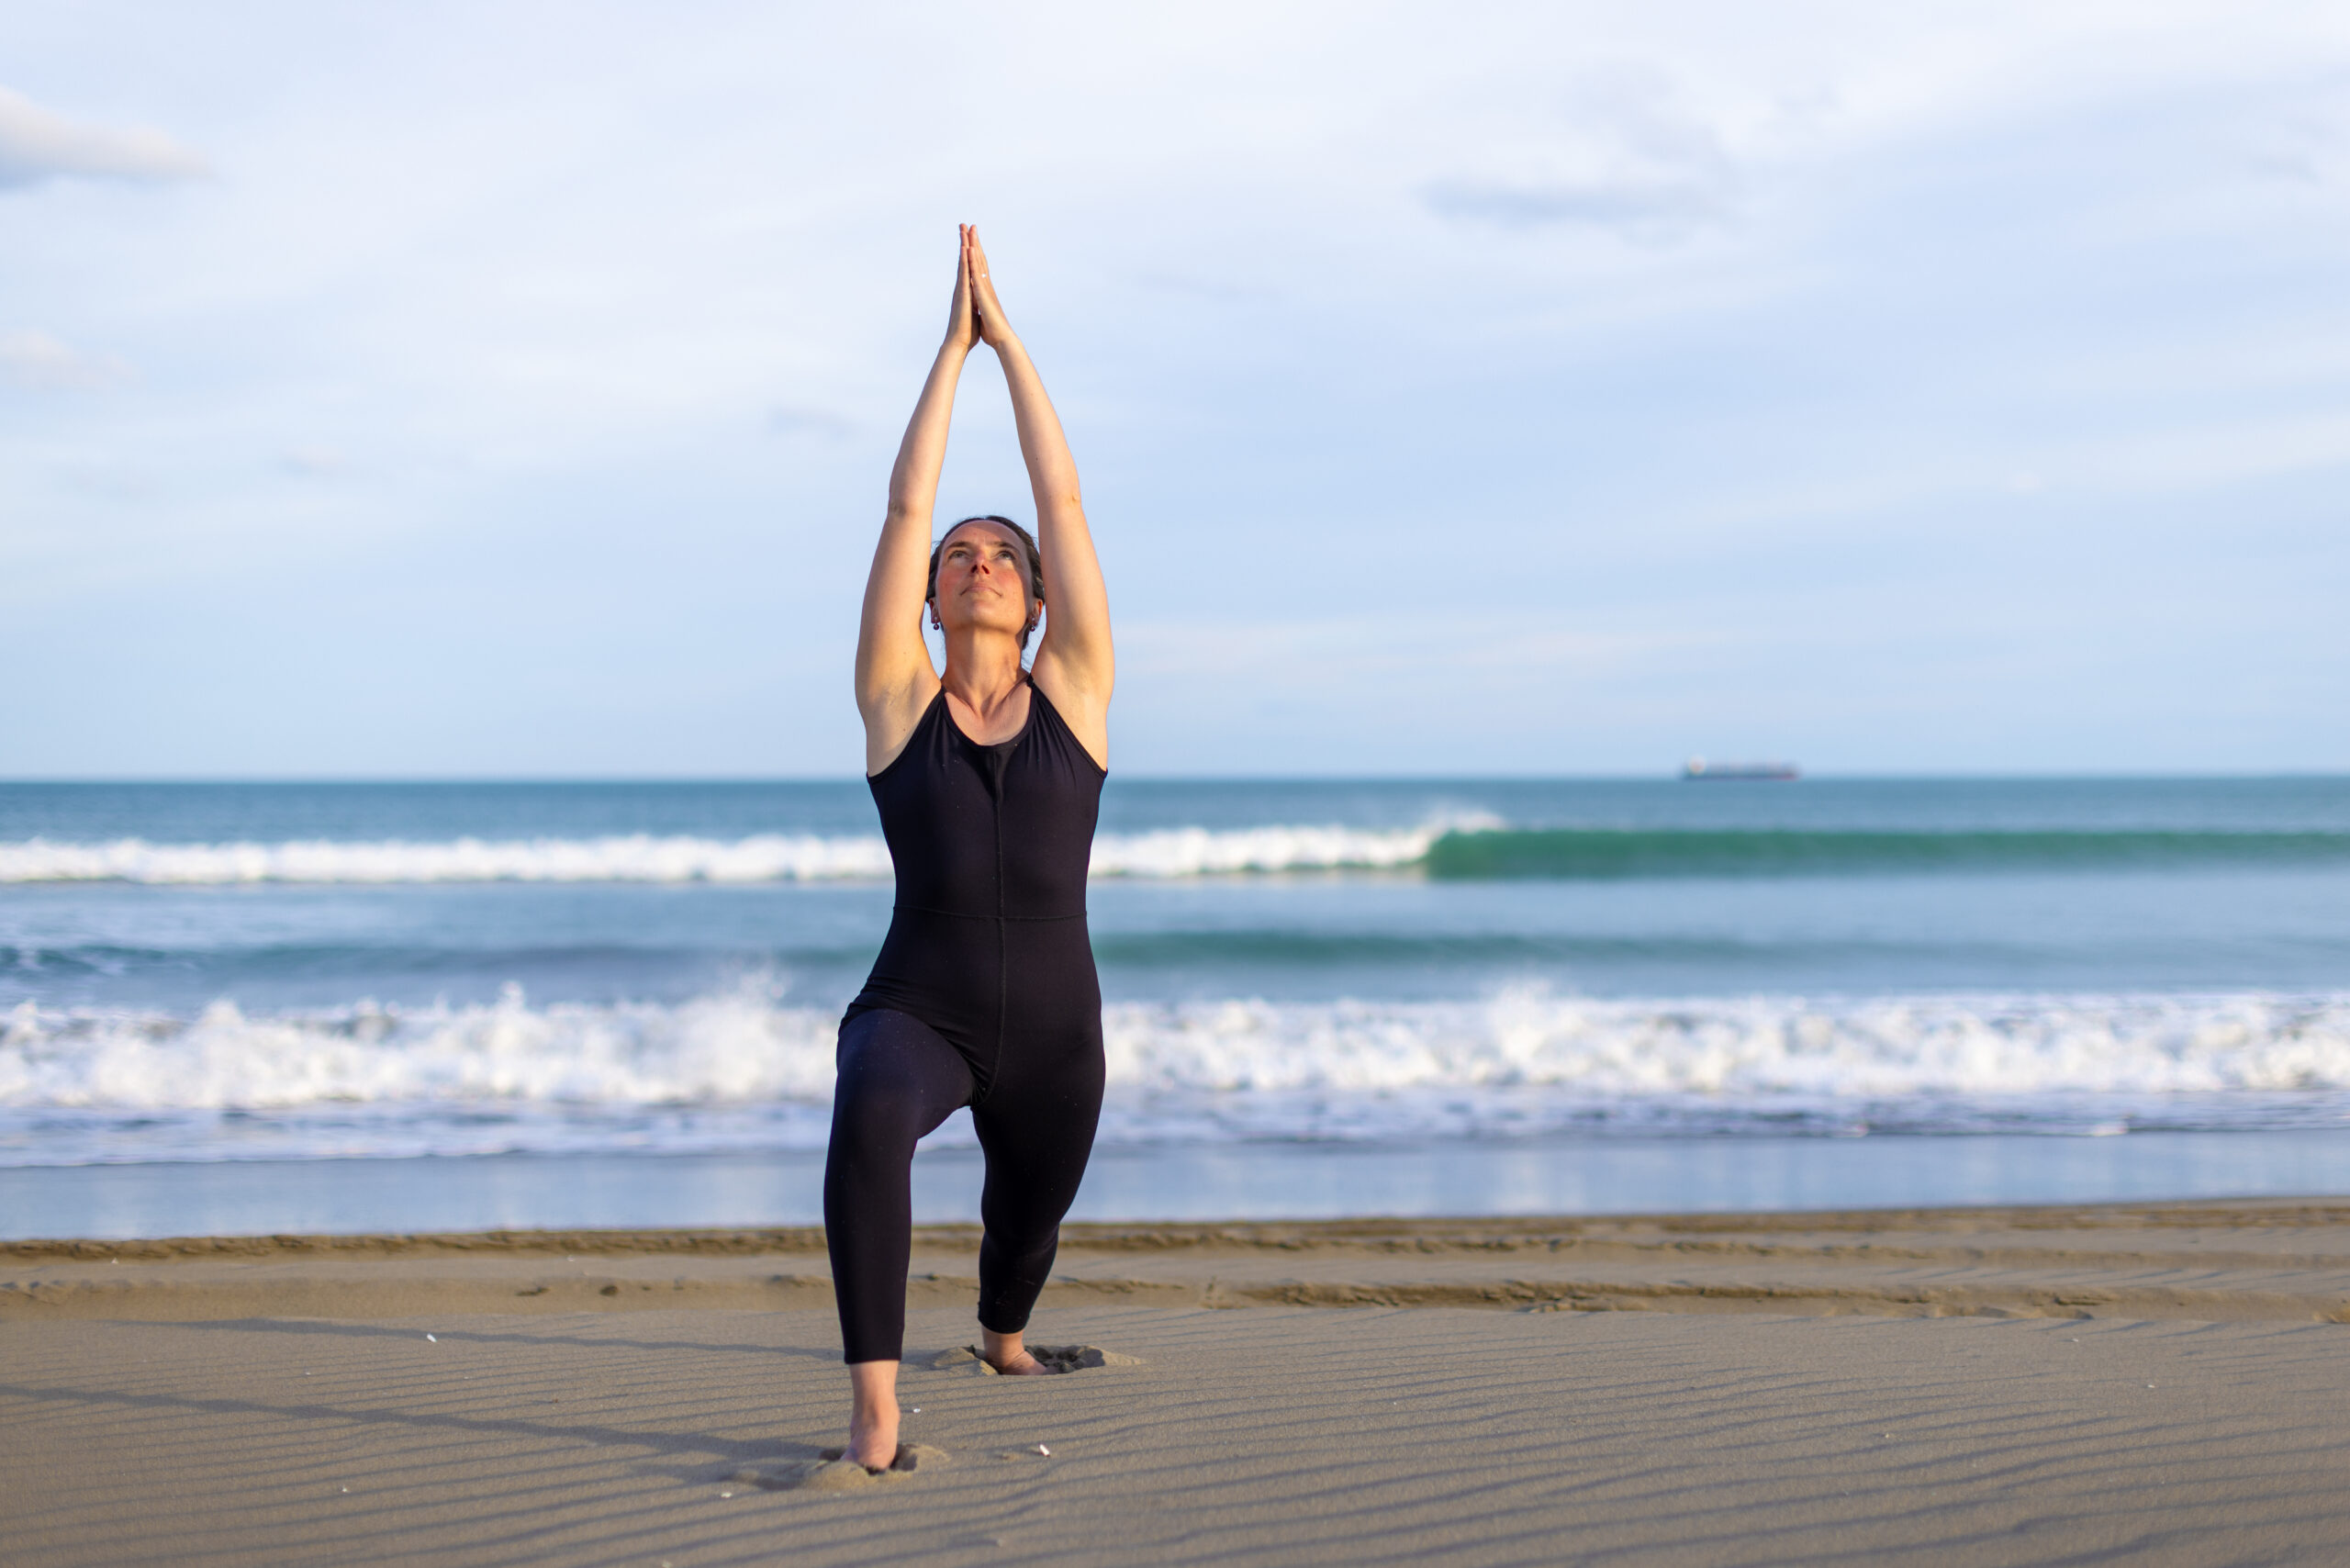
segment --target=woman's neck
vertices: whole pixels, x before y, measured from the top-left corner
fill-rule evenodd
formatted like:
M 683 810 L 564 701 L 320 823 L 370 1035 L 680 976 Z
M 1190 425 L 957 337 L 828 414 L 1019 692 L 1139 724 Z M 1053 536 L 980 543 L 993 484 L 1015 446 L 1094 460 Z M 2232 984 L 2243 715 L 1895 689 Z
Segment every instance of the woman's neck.
M 948 636 L 942 684 L 951 697 L 982 718 L 990 716 L 1019 696 L 1024 676 L 1017 641 L 1001 633 Z

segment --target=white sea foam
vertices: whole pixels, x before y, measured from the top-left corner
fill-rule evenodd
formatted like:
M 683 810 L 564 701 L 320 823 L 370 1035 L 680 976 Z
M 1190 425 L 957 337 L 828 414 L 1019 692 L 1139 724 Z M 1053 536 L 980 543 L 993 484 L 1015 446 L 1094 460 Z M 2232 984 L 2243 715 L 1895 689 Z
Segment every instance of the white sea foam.
M 1094 876 L 1174 878 L 1216 873 L 1340 868 L 1393 868 L 1420 861 L 1438 835 L 1454 827 L 1499 824 L 1478 822 L 1447 822 L 1408 830 L 1374 831 L 1331 826 L 1278 826 L 1217 831 L 1191 827 L 1132 834 L 1102 834 L 1095 841 L 1091 869 Z
M 1789 998 L 1604 1002 L 1520 992 L 1472 1003 L 1210 1002 L 1173 1006 L 1113 1005 L 1104 1013 L 1110 1083 L 1104 1140 L 1411 1137 L 1513 1135 L 1575 1128 L 1654 1132 L 1939 1130 L 2111 1131 L 2147 1126 L 2340 1126 L 2350 1120 L 2350 996 L 1911 998 L 1830 1002 Z M 515 991 L 495 1004 L 252 1018 L 222 1002 L 194 1018 L 17 1007 L 0 1032 L 0 1164 L 288 1156 L 822 1146 L 832 1080 L 834 1015 L 745 991 L 682 1004 L 532 1005 Z
M 685 881 L 744 882 L 886 878 L 891 870 L 887 847 L 879 837 L 760 834 L 733 840 L 640 834 L 588 839 L 459 840 L 438 842 L 312 840 L 272 843 L 160 844 L 134 838 L 89 845 L 34 840 L 0 844 L 0 883 L 111 880 L 152 884 L 326 883 Z
M 1121 1126 L 1133 1136 L 1377 1137 L 1471 1136 L 1596 1126 L 1662 1132 L 1762 1130 L 1972 1130 L 2008 1125 L 2065 1130 L 2121 1130 L 2134 1121 L 2175 1123 L 2187 1098 L 2194 1122 L 2350 1117 L 2350 996 L 1905 998 L 1817 1002 L 1793 998 L 1605 1002 L 1519 991 L 1478 1003 L 1273 1003 L 1240 1001 L 1107 1012 L 1111 1081 L 1140 1092 Z M 2332 1095 L 2330 1110 L 2290 1100 Z
M 888 879 L 892 866 L 880 836 L 762 834 L 732 840 L 639 834 L 566 839 L 173 844 L 129 838 L 95 844 L 31 840 L 0 843 L 0 883 L 109 880 L 150 884 L 554 882 L 755 882 Z M 1441 832 L 1470 823 L 1447 821 L 1405 830 L 1369 830 L 1324 825 L 1281 825 L 1218 831 L 1194 827 L 1097 836 L 1091 867 L 1096 877 L 1175 878 L 1220 873 L 1401 867 L 1420 860 Z
M 498 1003 L 400 1011 L 366 1006 L 328 1016 L 248 1017 L 230 1002 L 217 1002 L 193 1020 L 115 1013 L 55 1013 L 21 1002 L 0 1033 L 0 1106 L 271 1110 L 324 1103 L 531 1101 L 574 1104 L 648 1104 L 827 1097 L 831 1087 L 834 1019 L 808 1010 L 771 1006 L 755 995 L 720 996 L 678 1005 L 560 1003 L 535 1009 L 511 986 Z

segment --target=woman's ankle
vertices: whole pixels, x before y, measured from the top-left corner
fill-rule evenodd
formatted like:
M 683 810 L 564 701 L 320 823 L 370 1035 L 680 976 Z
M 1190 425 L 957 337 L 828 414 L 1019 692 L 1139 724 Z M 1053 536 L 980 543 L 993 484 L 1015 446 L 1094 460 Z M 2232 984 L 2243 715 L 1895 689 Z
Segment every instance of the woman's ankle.
M 899 1361 L 892 1360 L 848 1363 L 853 1391 L 848 1455 L 869 1467 L 886 1466 L 894 1456 L 901 1415 L 895 1393 Z

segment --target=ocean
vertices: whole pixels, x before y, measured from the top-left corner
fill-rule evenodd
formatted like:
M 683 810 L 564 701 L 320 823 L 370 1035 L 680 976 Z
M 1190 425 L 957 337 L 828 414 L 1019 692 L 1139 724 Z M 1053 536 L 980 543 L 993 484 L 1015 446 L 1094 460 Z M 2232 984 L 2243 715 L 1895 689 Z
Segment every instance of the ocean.
M 1111 1071 L 1098 1158 L 1077 1213 L 1098 1219 L 1842 1205 L 2350 1192 L 2350 779 L 1158 781 L 1112 778 L 1090 892 Z M 889 859 L 861 781 L 808 783 L 0 784 L 0 1232 L 10 1236 L 810 1222 L 816 1215 L 836 1022 L 889 923 Z M 975 1213 L 977 1157 L 960 1114 L 925 1144 L 917 1198 L 924 1219 Z

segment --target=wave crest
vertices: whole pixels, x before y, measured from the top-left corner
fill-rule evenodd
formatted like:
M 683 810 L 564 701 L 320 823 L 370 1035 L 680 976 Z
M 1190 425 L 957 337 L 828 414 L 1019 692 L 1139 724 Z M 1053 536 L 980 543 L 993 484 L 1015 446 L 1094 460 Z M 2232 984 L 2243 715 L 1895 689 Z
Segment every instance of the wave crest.
M 1658 1133 L 2042 1130 L 2079 1132 L 2152 1126 L 2344 1125 L 2350 1114 L 2350 996 L 1902 998 L 1837 1002 L 1789 998 L 1603 1002 L 1520 991 L 1477 1002 L 1278 1003 L 1249 1000 L 1108 1007 L 1104 1016 L 1110 1089 L 1104 1142 L 1251 1138 L 1398 1138 L 1518 1135 L 1564 1129 Z M 836 1017 L 754 991 L 681 1004 L 532 1005 L 512 991 L 496 1004 L 252 1018 L 222 1002 L 194 1018 L 17 1007 L 0 1029 L 0 1165 L 130 1159 L 447 1154 L 587 1148 L 691 1152 L 728 1147 L 822 1147 Z
M 2350 861 L 2350 834 L 2321 832 L 1958 831 L 1903 832 L 1592 828 L 1515 829 L 1488 815 L 1469 813 L 1404 829 L 1286 823 L 1237 828 L 1178 827 L 1097 836 L 1090 867 L 1094 877 L 1163 879 L 1237 873 L 1420 868 L 1432 877 L 1473 879 L 1910 874 L 2016 869 L 2076 871 L 2198 864 L 2301 865 Z M 891 860 L 880 836 L 766 834 L 733 839 L 641 834 L 575 839 L 158 843 L 133 837 L 93 844 L 35 839 L 0 843 L 0 883 L 111 880 L 150 884 L 492 882 L 762 882 L 889 879 Z
M 1434 840 L 1425 862 L 1430 876 L 1467 879 L 1511 878 L 1583 879 L 1670 877 L 1775 877 L 1889 872 L 1920 874 L 2002 870 L 2080 871 L 2207 864 L 2298 865 L 2350 860 L 2350 834 L 2322 832 L 2072 830 L 1812 831 L 1791 829 L 1497 829 L 1449 832 Z
M 732 840 L 642 834 L 580 839 L 162 844 L 133 838 L 90 844 L 29 840 L 0 844 L 0 883 L 118 881 L 146 884 L 552 882 L 761 882 L 887 879 L 892 874 L 889 850 L 881 837 L 764 834 Z M 1096 837 L 1091 871 L 1101 877 L 1175 878 L 1221 873 L 1403 867 L 1421 861 L 1447 825 L 1385 831 L 1306 825 L 1217 830 L 1192 827 Z
M 2031 1095 L 2066 1092 L 2155 1093 L 2350 1089 L 2350 998 L 1912 998 L 1817 1003 L 1785 998 L 1674 1002 L 1582 1001 L 1521 992 L 1478 1003 L 1278 1003 L 1239 1001 L 1106 1011 L 1112 1082 L 1240 1093 L 1307 1090 L 1362 1093 L 1517 1086 L 1580 1089 L 1605 1095 L 1813 1096 L 1852 1099 L 1942 1094 Z

